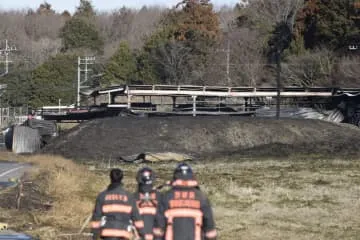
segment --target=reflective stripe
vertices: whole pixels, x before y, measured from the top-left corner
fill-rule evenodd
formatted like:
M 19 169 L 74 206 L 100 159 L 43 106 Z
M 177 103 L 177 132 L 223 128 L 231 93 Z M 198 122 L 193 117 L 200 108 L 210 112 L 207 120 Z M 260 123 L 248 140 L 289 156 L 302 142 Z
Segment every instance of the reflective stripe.
M 107 205 L 103 205 L 102 210 L 105 213 L 115 212 L 124 213 L 131 213 L 132 209 L 132 207 L 128 205 L 116 204 L 109 204 Z
M 172 222 L 171 224 L 167 226 L 166 231 L 165 240 L 174 240 L 173 233 L 173 229 Z
M 138 220 L 140 221 L 135 221 L 134 224 L 136 228 L 143 228 L 144 227 L 144 223 L 143 220 Z
M 92 221 L 90 222 L 91 228 L 100 228 L 101 224 L 101 222 L 99 221 Z
M 205 236 L 207 237 L 205 238 L 215 238 L 217 236 L 217 232 L 215 229 L 207 232 L 206 232 Z
M 198 186 L 198 182 L 195 180 L 183 180 L 179 179 L 175 181 L 171 184 L 174 186 L 179 186 L 192 187 L 196 187 Z
M 176 208 L 178 209 L 170 209 L 165 212 L 165 215 L 168 220 L 168 225 L 166 232 L 165 240 L 174 240 L 173 231 L 173 226 L 172 226 L 174 217 L 175 218 L 193 218 L 195 222 L 195 233 L 194 240 L 201 240 L 201 230 L 203 213 L 200 210 L 196 209 Z
M 162 237 L 164 234 L 164 232 L 159 228 L 154 228 L 153 231 L 154 235 L 159 236 L 157 237 Z
M 155 215 L 156 213 L 156 208 L 154 207 L 142 207 L 144 208 L 139 208 L 139 213 L 142 215 L 146 214 L 149 215 Z
M 167 218 L 172 217 L 186 217 L 195 218 L 196 220 L 200 220 L 199 223 L 202 223 L 202 218 L 203 214 L 200 210 L 196 209 L 180 208 L 176 208 L 178 209 L 170 209 L 165 212 L 165 215 Z M 198 221 L 197 222 L 198 224 Z
M 133 236 L 132 235 L 130 232 L 124 230 L 114 229 L 103 229 L 101 232 L 101 236 L 106 237 L 121 237 L 129 239 Z
M 145 234 L 145 240 L 153 240 L 153 238 L 154 238 L 152 234 Z

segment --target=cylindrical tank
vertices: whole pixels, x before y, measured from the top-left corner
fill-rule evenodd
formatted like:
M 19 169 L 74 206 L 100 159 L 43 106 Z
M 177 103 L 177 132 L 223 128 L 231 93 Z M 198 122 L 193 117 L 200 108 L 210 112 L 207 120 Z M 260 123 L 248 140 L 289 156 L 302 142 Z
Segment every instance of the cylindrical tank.
M 14 125 L 12 125 L 3 132 L 4 140 L 6 148 L 6 149 L 11 151 L 12 150 L 13 138 Z

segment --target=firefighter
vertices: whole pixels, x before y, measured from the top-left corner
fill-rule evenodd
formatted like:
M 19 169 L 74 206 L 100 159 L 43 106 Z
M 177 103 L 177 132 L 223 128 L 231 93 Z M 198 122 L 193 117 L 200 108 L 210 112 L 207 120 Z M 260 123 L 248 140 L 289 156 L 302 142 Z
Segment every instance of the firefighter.
M 127 240 L 132 238 L 134 234 L 132 232 L 134 224 L 137 231 L 133 231 L 138 235 L 139 240 L 144 238 L 144 223 L 140 215 L 133 195 L 122 188 L 123 173 L 121 169 L 111 169 L 110 175 L 111 183 L 106 190 L 100 193 L 97 197 L 92 219 L 91 225 L 93 236 L 93 240 L 95 240 L 99 238 L 109 240 Z
M 164 194 L 162 198 L 159 216 L 154 229 L 154 233 L 163 235 L 165 240 L 215 240 L 217 236 L 217 232 L 215 226 L 212 209 L 209 200 L 200 189 L 190 166 L 185 163 L 180 163 L 176 168 L 174 172 L 170 190 Z
M 155 180 L 155 175 L 152 169 L 148 167 L 144 167 L 138 171 L 136 178 L 138 185 L 138 189 L 136 193 L 135 192 L 135 197 L 140 214 L 143 217 L 144 223 L 145 240 L 153 240 L 154 238 L 153 231 L 155 219 L 159 210 L 158 211 L 159 204 L 161 197 L 161 193 L 156 190 L 153 185 Z M 154 237 L 157 239 L 157 236 Z

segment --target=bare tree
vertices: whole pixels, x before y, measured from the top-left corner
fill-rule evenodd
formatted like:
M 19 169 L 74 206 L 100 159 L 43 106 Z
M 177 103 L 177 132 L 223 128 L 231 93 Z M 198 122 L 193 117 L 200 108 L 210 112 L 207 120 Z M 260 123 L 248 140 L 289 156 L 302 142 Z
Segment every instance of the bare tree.
M 189 76 L 188 72 L 189 68 L 188 64 L 190 49 L 179 42 L 171 42 L 162 45 L 155 49 L 152 55 L 152 59 L 157 66 L 162 69 L 161 73 L 162 77 L 165 81 L 164 83 L 169 84 L 174 84 L 176 85 L 182 83 L 189 83 L 187 81 Z
M 334 69 L 332 76 L 333 83 L 339 86 L 348 87 L 358 87 L 360 83 L 359 79 L 360 73 L 360 57 L 358 56 L 346 56 L 339 59 L 339 60 Z
M 246 8 L 253 17 L 258 21 L 269 24 L 270 26 L 274 26 L 276 24 L 284 21 L 289 23 L 292 27 L 295 23 L 296 13 L 304 4 L 304 0 L 251 0 Z
M 325 49 L 323 50 L 318 50 L 315 52 L 309 53 L 309 52 L 304 55 L 300 56 L 293 56 L 289 58 L 287 63 L 282 63 L 283 75 L 283 83 L 287 85 L 292 85 L 309 87 L 320 86 L 328 86 L 332 85 L 331 76 L 334 71 L 335 63 L 335 59 L 331 52 Z
M 26 15 L 24 19 L 25 23 L 24 24 L 24 29 L 26 33 L 29 38 L 36 41 L 40 39 L 45 37 L 51 39 L 57 39 L 59 34 L 60 29 L 64 26 L 65 22 L 65 20 L 61 15 L 55 14 L 29 14 L 31 15 Z
M 220 24 L 220 30 L 221 28 L 223 32 L 228 32 L 233 29 L 233 26 L 236 20 L 237 15 L 238 15 L 237 11 L 233 8 L 232 8 L 225 6 L 221 8 L 217 13 Z
M 264 43 L 264 39 L 258 32 L 245 27 L 243 27 L 235 31 L 230 34 L 231 50 L 231 59 L 232 69 L 234 73 L 232 80 L 233 84 L 238 85 L 254 86 L 254 87 L 258 86 L 262 77 L 263 77 L 265 60 L 263 56 Z
M 128 34 L 129 34 L 131 29 L 131 25 L 133 24 L 134 16 L 136 14 L 133 10 L 126 8 L 120 8 L 122 9 L 115 10 L 111 12 L 104 12 L 97 14 L 96 19 L 97 27 L 99 31 L 106 43 L 111 43 L 117 41 L 117 42 L 125 39 Z
M 135 48 L 139 48 L 143 46 L 145 39 L 157 30 L 159 26 L 159 22 L 167 10 L 163 9 L 159 7 L 144 7 L 138 11 L 135 15 L 131 27 L 129 35 L 126 38 L 127 41 L 131 43 L 130 47 Z
M 144 7 L 144 8 L 137 10 L 125 8 L 118 9 L 111 12 L 102 12 L 96 15 L 96 24 L 105 43 L 104 50 L 104 56 L 107 60 L 116 50 L 120 41 L 128 41 L 131 49 L 137 49 L 142 47 L 144 43 L 145 37 L 151 35 L 157 28 L 162 15 L 165 10 L 157 7 Z

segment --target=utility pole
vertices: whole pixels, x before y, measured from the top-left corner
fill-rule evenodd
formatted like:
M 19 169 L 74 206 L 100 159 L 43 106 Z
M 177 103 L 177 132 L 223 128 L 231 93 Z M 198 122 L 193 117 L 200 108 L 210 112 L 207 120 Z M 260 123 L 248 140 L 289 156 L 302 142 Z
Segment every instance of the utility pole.
M 225 52 L 226 54 L 226 77 L 228 86 L 232 85 L 231 84 L 230 71 L 230 40 L 228 38 L 227 42 L 227 46 L 226 49 L 219 49 L 215 51 L 218 52 Z M 223 64 L 222 64 L 220 65 L 225 65 Z
M 8 74 L 9 70 L 9 63 L 13 62 L 9 60 L 9 54 L 12 52 L 17 50 L 16 47 L 17 46 L 9 46 L 8 41 L 6 38 L 5 43 L 5 48 L 0 48 L 0 56 L 3 55 L 5 56 L 5 61 L 3 61 L 5 64 L 5 72 L 1 74 L 0 75 L 0 76 L 4 76 Z
M 281 95 L 281 54 L 278 50 L 275 54 L 276 54 L 276 63 L 277 71 L 276 69 L 277 74 L 276 81 L 277 89 L 276 106 L 276 119 L 280 120 L 280 113 Z
M 77 100 L 76 105 L 79 110 L 80 104 L 80 89 L 86 86 L 83 86 L 81 85 L 88 81 L 88 72 L 92 70 L 88 68 L 88 65 L 91 65 L 95 63 L 95 57 L 80 57 L 79 55 L 78 59 L 78 63 L 77 82 Z M 81 79 L 81 73 L 84 72 L 84 78 L 85 78 L 82 82 Z M 84 69 L 82 69 L 82 66 L 85 65 Z
M 226 70 L 228 85 L 229 86 L 231 85 L 230 72 L 230 41 L 228 38 L 227 48 L 227 52 L 226 50 L 227 56 L 227 61 Z

